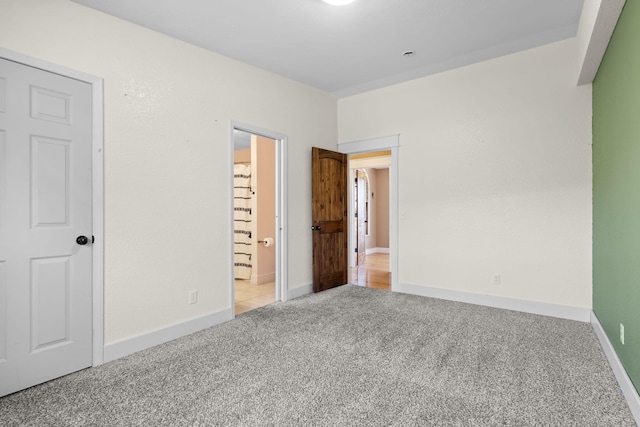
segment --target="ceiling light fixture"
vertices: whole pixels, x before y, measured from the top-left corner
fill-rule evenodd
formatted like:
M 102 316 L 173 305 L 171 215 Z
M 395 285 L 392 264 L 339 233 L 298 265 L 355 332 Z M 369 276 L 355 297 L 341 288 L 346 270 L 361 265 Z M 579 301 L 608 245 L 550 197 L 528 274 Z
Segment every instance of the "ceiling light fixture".
M 356 0 L 323 0 L 324 2 L 329 4 L 338 6 L 345 5 L 351 3 Z

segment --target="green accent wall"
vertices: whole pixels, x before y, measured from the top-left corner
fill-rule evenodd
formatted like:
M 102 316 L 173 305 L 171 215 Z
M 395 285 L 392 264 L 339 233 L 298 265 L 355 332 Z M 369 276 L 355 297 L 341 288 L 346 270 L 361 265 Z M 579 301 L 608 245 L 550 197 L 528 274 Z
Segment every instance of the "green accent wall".
M 640 0 L 627 0 L 624 8 L 593 85 L 593 308 L 634 385 L 640 392 Z M 625 344 L 620 341 L 620 323 L 624 324 Z

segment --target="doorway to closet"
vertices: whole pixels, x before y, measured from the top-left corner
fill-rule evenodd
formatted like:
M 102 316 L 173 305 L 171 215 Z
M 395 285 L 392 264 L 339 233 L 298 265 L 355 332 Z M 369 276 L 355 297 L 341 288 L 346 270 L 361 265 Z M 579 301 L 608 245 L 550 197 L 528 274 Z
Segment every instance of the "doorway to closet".
M 283 299 L 278 285 L 279 245 L 281 228 L 278 219 L 278 145 L 280 141 L 275 138 L 234 126 L 233 133 L 233 284 L 232 290 L 234 313 L 237 315 Z
M 352 223 L 355 246 L 350 260 L 349 277 L 350 284 L 387 290 L 391 290 L 391 271 L 389 259 L 389 231 L 390 227 L 389 218 L 389 168 L 391 164 L 391 150 L 386 150 L 350 155 L 349 164 L 351 181 L 353 185 L 351 193 Z

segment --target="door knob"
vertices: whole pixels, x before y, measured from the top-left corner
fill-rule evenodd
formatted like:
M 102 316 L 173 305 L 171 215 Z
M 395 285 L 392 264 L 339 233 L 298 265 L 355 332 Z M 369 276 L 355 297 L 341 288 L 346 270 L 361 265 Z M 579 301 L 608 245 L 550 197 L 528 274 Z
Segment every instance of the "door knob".
M 82 235 L 76 238 L 76 243 L 79 245 L 86 245 L 88 242 L 89 241 L 87 237 Z

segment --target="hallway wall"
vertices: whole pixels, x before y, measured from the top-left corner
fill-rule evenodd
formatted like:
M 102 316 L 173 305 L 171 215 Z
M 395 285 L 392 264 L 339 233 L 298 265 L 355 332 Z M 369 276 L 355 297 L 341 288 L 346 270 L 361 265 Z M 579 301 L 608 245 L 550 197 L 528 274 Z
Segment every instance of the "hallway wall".
M 375 224 L 377 239 L 377 247 L 382 248 L 389 248 L 389 169 L 376 169 L 376 175 L 377 183 L 375 197 L 377 199 L 376 204 L 376 224 Z

